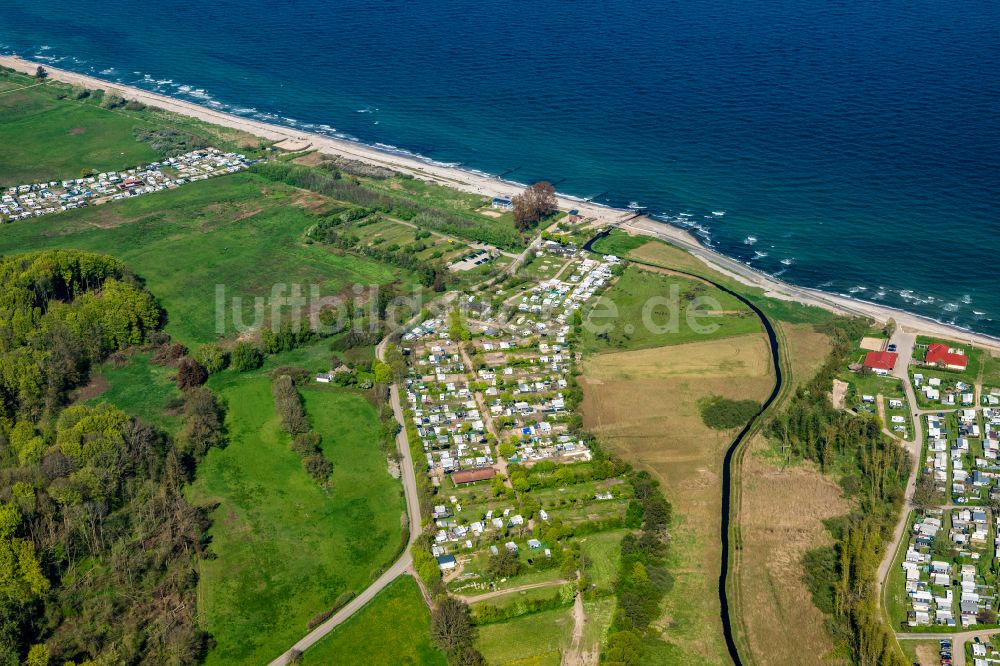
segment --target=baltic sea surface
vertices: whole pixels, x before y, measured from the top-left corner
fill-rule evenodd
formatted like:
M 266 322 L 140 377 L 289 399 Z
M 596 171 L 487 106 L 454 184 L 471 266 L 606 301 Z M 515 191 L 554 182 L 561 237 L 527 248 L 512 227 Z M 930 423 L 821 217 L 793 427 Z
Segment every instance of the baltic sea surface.
M 1000 5 L 996 0 L 671 0 L 317 1 L 228 0 L 167 3 L 7 0 L 0 5 L 0 51 L 188 99 L 231 112 L 398 149 L 493 174 L 525 183 L 548 178 L 563 192 L 619 206 L 637 200 L 660 218 L 689 227 L 708 245 L 788 281 L 883 303 L 1000 336 Z

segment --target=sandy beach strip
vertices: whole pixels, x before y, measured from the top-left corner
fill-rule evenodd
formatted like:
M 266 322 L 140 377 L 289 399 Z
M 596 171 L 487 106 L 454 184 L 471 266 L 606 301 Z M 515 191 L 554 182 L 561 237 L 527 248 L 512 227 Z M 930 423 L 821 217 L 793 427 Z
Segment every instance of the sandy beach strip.
M 325 154 L 342 156 L 369 164 L 381 166 L 464 191 L 490 197 L 509 197 L 521 191 L 520 186 L 499 179 L 407 156 L 383 151 L 361 143 L 297 130 L 215 110 L 190 102 L 42 64 L 52 79 L 92 89 L 113 90 L 125 98 L 214 124 L 237 129 L 274 142 L 280 148 L 293 151 L 311 149 Z M 711 268 L 728 275 L 744 284 L 761 288 L 770 296 L 816 306 L 841 314 L 868 317 L 882 323 L 891 319 L 908 331 L 952 340 L 1000 352 L 1000 339 L 952 326 L 902 310 L 809 288 L 789 284 L 703 246 L 686 230 L 646 217 L 635 217 L 631 211 L 602 206 L 560 195 L 559 204 L 565 210 L 577 209 L 584 217 L 594 217 L 596 226 L 617 225 L 627 232 L 660 238 L 680 247 L 697 257 Z M 40 64 L 13 56 L 0 56 L 0 66 L 33 75 Z

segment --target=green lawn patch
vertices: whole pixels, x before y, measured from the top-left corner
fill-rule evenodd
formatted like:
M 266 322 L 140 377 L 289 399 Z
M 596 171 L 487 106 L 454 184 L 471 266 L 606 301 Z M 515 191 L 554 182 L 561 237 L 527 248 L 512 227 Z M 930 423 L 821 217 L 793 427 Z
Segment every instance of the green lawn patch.
M 987 388 L 1000 388 L 1000 357 L 995 357 L 989 354 L 983 354 L 983 385 Z
M 583 554 L 589 561 L 586 572 L 590 582 L 599 588 L 609 589 L 617 578 L 621 552 L 621 541 L 628 530 L 620 529 L 588 535 L 581 539 L 581 550 Z
M 607 292 L 583 310 L 582 348 L 585 354 L 611 350 L 631 350 L 738 336 L 761 331 L 760 322 L 754 314 L 734 297 L 698 280 L 678 276 L 657 274 L 630 265 Z
M 110 361 L 99 366 L 94 373 L 98 386 L 106 381 L 106 390 L 87 401 L 90 405 L 105 402 L 111 403 L 126 413 L 148 422 L 175 435 L 180 425 L 179 413 L 166 411 L 168 401 L 182 397 L 174 381 L 175 369 L 151 363 L 149 352 L 135 353 L 123 367 L 117 367 Z
M 555 666 L 559 664 L 562 651 L 569 647 L 572 641 L 573 620 L 571 608 L 564 608 L 525 616 L 506 622 L 479 627 L 476 645 L 489 664 L 506 664 L 520 660 L 534 658 L 533 664 L 551 664 Z
M 220 503 L 213 516 L 211 552 L 217 557 L 201 561 L 198 605 L 206 628 L 217 641 L 206 664 L 257 664 L 269 662 L 307 632 L 309 619 L 330 608 L 343 592 L 360 592 L 397 553 L 402 542 L 401 521 L 403 508 L 400 484 L 387 473 L 386 460 L 376 444 L 379 424 L 375 409 L 358 393 L 330 388 L 302 390 L 305 406 L 314 428 L 323 437 L 322 450 L 332 464 L 331 491 L 325 491 L 308 476 L 275 415 L 267 368 L 249 375 L 224 373 L 212 382 L 226 404 L 230 443 L 224 450 L 213 450 L 199 469 L 189 496 L 197 503 Z M 284 356 L 271 359 L 271 365 L 294 361 Z
M 621 257 L 627 257 L 634 250 L 650 242 L 650 238 L 645 236 L 635 236 L 615 229 L 611 234 L 596 241 L 591 247 L 594 252 L 604 255 L 613 255 Z
M 432 642 L 430 636 L 430 614 L 423 600 L 416 582 L 409 576 L 404 575 L 392 582 L 359 612 L 347 620 L 303 655 L 302 662 L 305 666 L 343 664 L 412 664 L 424 666 L 445 666 L 448 660 Z
M 49 79 L 41 86 L 38 79 L 0 67 L 0 91 L 9 91 L 0 95 L 0 143 L 3 147 L 3 158 L 0 162 L 0 186 L 77 178 L 84 173 L 133 168 L 165 157 L 154 146 L 137 138 L 138 133 L 163 130 L 173 131 L 204 145 L 212 145 L 223 150 L 236 150 L 255 155 L 266 142 L 241 131 L 210 124 L 159 109 L 117 108 L 112 110 L 101 107 L 103 95 L 98 92 L 78 98 L 83 89 Z
M 55 97 L 56 90 L 46 85 L 0 94 L 0 143 L 3 147 L 3 158 L 0 162 L 0 185 L 6 186 L 80 177 L 84 170 L 104 171 L 129 168 L 158 159 L 159 155 L 152 147 L 135 139 L 134 130 L 153 126 L 150 122 L 101 108 L 91 101 L 59 100 Z M 30 85 L 38 82 L 34 78 L 0 72 L 0 79 Z
M 916 520 L 916 513 L 911 513 L 907 520 L 907 528 L 896 552 L 888 575 L 884 592 L 885 609 L 892 627 L 897 631 L 906 625 L 907 615 L 909 608 L 909 598 L 905 588 L 905 573 L 902 567 L 913 525 Z M 939 538 L 948 538 L 947 534 L 943 533 Z

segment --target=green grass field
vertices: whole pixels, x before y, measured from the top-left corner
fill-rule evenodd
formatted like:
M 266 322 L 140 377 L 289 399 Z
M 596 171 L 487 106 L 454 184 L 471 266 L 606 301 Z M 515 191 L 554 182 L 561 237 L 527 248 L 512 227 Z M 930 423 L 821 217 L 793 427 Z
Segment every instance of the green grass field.
M 317 285 L 322 297 L 345 293 L 354 285 L 386 284 L 398 280 L 407 285 L 416 284 L 411 273 L 364 258 L 336 253 L 326 246 L 304 244 L 303 234 L 316 220 L 314 208 L 323 211 L 337 204 L 245 172 L 186 185 L 177 189 L 0 227 L 0 255 L 56 247 L 69 247 L 106 253 L 123 259 L 146 283 L 168 313 L 167 332 L 188 346 L 217 339 L 217 284 L 224 287 L 223 311 L 226 335 L 236 332 L 233 314 L 233 297 L 242 298 L 244 326 L 252 323 L 254 297 L 269 297 L 275 284 L 300 284 L 306 296 L 311 285 Z M 269 318 L 269 305 L 263 315 Z
M 618 230 L 614 230 L 611 234 L 600 239 L 592 245 L 593 251 L 602 254 L 609 254 L 621 257 L 628 257 L 632 251 L 644 245 L 649 242 L 649 238 L 640 236 L 634 236 Z
M 378 417 L 374 408 L 359 394 L 337 389 L 304 389 L 305 406 L 316 431 L 323 435 L 322 449 L 333 465 L 330 491 L 323 490 L 303 471 L 300 459 L 290 448 L 273 409 L 268 370 L 272 366 L 297 361 L 292 355 L 272 358 L 264 369 L 248 376 L 227 372 L 213 377 L 212 385 L 227 405 L 230 442 L 224 450 L 213 450 L 201 466 L 189 494 L 194 503 L 220 503 L 212 513 L 211 551 L 216 557 L 202 561 L 199 584 L 199 609 L 217 644 L 205 662 L 209 664 L 257 664 L 269 662 L 307 632 L 309 619 L 330 608 L 345 591 L 361 592 L 398 551 L 402 541 L 402 497 L 400 484 L 389 476 L 384 455 L 377 448 Z
M 983 386 L 989 388 L 1000 388 L 1000 357 L 995 357 L 989 354 L 983 353 Z
M 151 146 L 135 139 L 136 128 L 171 128 L 201 137 L 203 141 L 225 150 L 238 149 L 251 152 L 260 147 L 260 141 L 241 131 L 224 128 L 156 109 L 134 111 L 121 108 L 109 111 L 99 105 L 101 96 L 96 94 L 78 101 L 71 86 L 50 80 L 39 86 L 36 78 L 0 68 L 0 144 L 3 148 L 3 157 L 0 161 L 0 185 L 6 186 L 79 177 L 84 170 L 104 171 L 130 168 L 162 158 Z
M 479 627 L 476 645 L 489 665 L 497 665 L 534 658 L 531 664 L 559 666 L 561 652 L 570 646 L 572 640 L 573 620 L 571 607 L 532 614 L 501 623 Z
M 654 273 L 630 266 L 611 288 L 592 306 L 585 306 L 582 345 L 585 354 L 611 350 L 632 350 L 743 335 L 760 331 L 760 322 L 752 312 L 733 297 L 711 286 L 690 278 Z M 713 312 L 713 316 L 703 316 L 707 312 Z
M 822 324 L 836 318 L 834 314 L 824 309 L 795 302 L 767 297 L 762 289 L 748 287 L 729 276 L 711 269 L 695 256 L 668 243 L 642 236 L 633 236 L 615 229 L 611 234 L 596 242 L 593 247 L 594 251 L 604 254 L 608 253 L 657 266 L 683 271 L 702 276 L 744 295 L 762 310 L 768 317 L 789 323 Z
M 382 591 L 358 613 L 350 618 L 304 654 L 301 662 L 304 666 L 371 664 L 410 664 L 424 666 L 446 666 L 447 660 L 430 639 L 430 614 L 413 579 L 402 575 Z
M 137 127 L 152 127 L 150 122 L 100 108 L 92 102 L 58 100 L 49 84 L 20 90 L 13 89 L 0 95 L 0 143 L 3 147 L 4 156 L 0 163 L 0 186 L 78 177 L 84 169 L 108 170 L 130 168 L 142 163 L 156 160 L 159 156 L 149 145 L 135 140 L 134 131 Z M 13 85 L 32 85 L 38 82 L 30 77 L 0 72 L 0 80 Z
M 610 589 L 617 578 L 619 564 L 621 556 L 620 548 L 622 539 L 628 530 L 614 530 L 589 535 L 582 540 L 581 549 L 583 554 L 590 562 L 586 571 L 591 583 L 599 588 Z
M 167 413 L 164 408 L 169 400 L 181 398 L 181 393 L 176 387 L 173 377 L 175 373 L 174 369 L 151 363 L 149 353 L 135 353 L 124 366 L 117 368 L 109 361 L 98 367 L 94 373 L 99 387 L 106 382 L 106 389 L 101 393 L 87 401 L 91 404 L 107 401 L 128 414 L 146 421 L 174 435 L 181 424 L 178 415 Z

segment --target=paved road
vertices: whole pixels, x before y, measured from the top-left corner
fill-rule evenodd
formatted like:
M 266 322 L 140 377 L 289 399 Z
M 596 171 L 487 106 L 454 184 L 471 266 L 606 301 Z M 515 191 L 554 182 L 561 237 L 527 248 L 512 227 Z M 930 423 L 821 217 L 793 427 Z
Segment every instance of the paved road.
M 912 356 L 916 335 L 903 331 L 900 326 L 892 336 L 891 342 L 897 345 L 900 360 L 894 369 L 893 375 L 901 379 L 913 418 L 914 436 L 913 441 L 903 442 L 904 447 L 910 455 L 911 461 L 910 473 L 905 492 L 903 506 L 899 520 L 894 529 L 892 541 L 887 545 L 883 559 L 878 572 L 878 579 L 882 588 L 883 603 L 887 579 L 900 541 L 904 538 L 909 514 L 912 509 L 912 499 L 914 494 L 917 476 L 920 470 L 920 455 L 924 436 L 922 421 L 915 412 L 917 405 L 915 395 L 907 373 L 908 361 Z
M 397 421 L 403 426 L 397 436 L 396 443 L 401 459 L 400 465 L 409 525 L 409 540 L 401 557 L 373 583 L 354 599 L 296 643 L 286 652 L 271 662 L 270 666 L 284 666 L 289 663 L 295 654 L 303 652 L 331 632 L 334 628 L 357 612 L 391 582 L 412 568 L 412 557 L 409 548 L 421 533 L 420 503 L 417 491 L 414 468 L 405 426 L 404 416 L 399 396 L 399 387 L 394 383 L 390 388 L 390 403 Z M 385 338 L 376 348 L 376 356 L 383 361 L 389 338 Z

